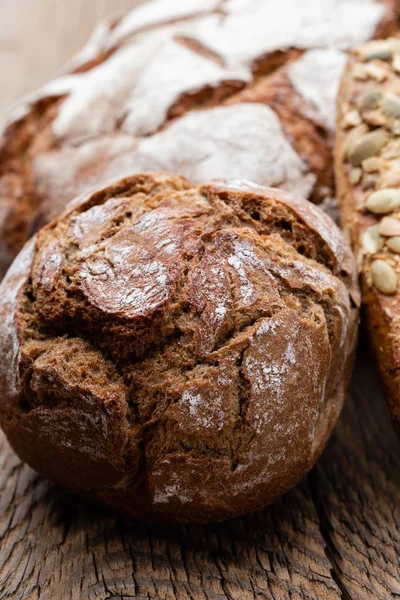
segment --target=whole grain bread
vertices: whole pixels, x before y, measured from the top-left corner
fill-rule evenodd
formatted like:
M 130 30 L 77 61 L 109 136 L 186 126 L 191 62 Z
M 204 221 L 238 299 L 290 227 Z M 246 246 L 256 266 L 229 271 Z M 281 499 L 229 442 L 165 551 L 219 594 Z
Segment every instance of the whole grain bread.
M 400 429 L 400 319 L 399 315 L 400 239 L 400 39 L 390 39 L 380 42 L 370 43 L 353 52 L 343 77 L 340 91 L 335 162 L 340 209 L 343 225 L 349 235 L 357 258 L 358 270 L 361 276 L 363 301 L 371 342 L 395 422 Z
M 358 322 L 356 277 L 353 257 L 339 230 L 318 207 L 281 191 L 242 182 L 218 182 L 197 187 L 180 178 L 166 174 L 145 174 L 127 178 L 75 200 L 63 215 L 39 232 L 18 255 L 0 288 L 0 421 L 15 451 L 30 465 L 53 480 L 131 515 L 149 518 L 206 521 L 230 517 L 266 505 L 301 479 L 319 457 L 340 413 L 351 368 Z
M 68 200 L 88 189 L 111 178 L 143 171 L 163 169 L 185 176 L 197 184 L 215 178 L 245 178 L 259 184 L 276 186 L 301 195 L 317 203 L 329 203 L 334 194 L 331 154 L 335 98 L 347 51 L 372 37 L 387 36 L 394 30 L 400 4 L 394 0 L 155 0 L 139 7 L 121 19 L 103 24 L 77 58 L 67 65 L 62 75 L 26 99 L 9 114 L 0 129 L 0 271 L 4 271 L 32 232 L 58 214 Z

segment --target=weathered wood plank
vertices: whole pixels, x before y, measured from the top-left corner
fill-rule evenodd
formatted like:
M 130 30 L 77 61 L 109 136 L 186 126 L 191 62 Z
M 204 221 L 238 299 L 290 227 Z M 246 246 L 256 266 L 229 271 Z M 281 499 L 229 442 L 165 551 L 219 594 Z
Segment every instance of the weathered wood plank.
M 328 544 L 328 555 L 333 563 L 340 586 L 352 600 L 400 598 L 400 444 L 392 425 L 372 366 L 365 357 L 359 361 L 353 378 L 350 397 L 328 451 L 309 477 L 314 500 L 321 518 L 321 529 Z M 361 345 L 366 347 L 366 343 L 362 338 Z

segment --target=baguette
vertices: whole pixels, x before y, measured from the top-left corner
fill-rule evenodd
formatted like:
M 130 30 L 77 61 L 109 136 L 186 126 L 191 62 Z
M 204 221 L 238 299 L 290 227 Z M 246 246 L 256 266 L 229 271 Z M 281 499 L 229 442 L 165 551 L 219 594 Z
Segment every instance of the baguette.
M 103 24 L 80 54 L 64 70 L 62 75 L 27 98 L 9 113 L 0 129 L 0 271 L 4 271 L 29 236 L 42 225 L 57 216 L 70 199 L 111 178 L 144 171 L 165 170 L 185 176 L 197 184 L 216 177 L 249 179 L 258 184 L 280 187 L 318 203 L 329 203 L 334 195 L 332 159 L 335 99 L 347 51 L 372 37 L 388 36 L 395 29 L 399 8 L 397 0 L 278 0 L 155 0 L 137 8 L 123 18 Z
M 356 255 L 358 270 L 361 279 L 363 303 L 372 347 L 386 392 L 390 408 L 396 425 L 400 430 L 400 314 L 399 310 L 400 288 L 400 60 L 400 40 L 393 38 L 382 42 L 370 42 L 352 53 L 342 80 L 338 101 L 338 119 L 335 152 L 335 168 L 340 212 L 343 227 L 349 236 Z

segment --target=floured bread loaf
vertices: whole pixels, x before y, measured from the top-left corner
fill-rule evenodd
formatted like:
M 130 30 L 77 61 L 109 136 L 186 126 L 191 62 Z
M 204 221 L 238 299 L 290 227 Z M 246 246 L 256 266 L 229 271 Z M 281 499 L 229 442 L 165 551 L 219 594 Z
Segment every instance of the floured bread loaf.
M 333 196 L 331 152 L 335 97 L 347 50 L 374 36 L 387 35 L 393 30 L 399 10 L 397 0 L 158 0 L 144 4 L 122 19 L 101 26 L 79 56 L 65 68 L 64 74 L 28 98 L 8 115 L 0 134 L 0 269 L 4 270 L 35 228 L 58 214 L 67 201 L 94 184 L 104 183 L 110 178 L 142 171 L 167 170 L 199 183 L 215 178 L 245 178 L 259 184 L 277 186 L 319 203 Z
M 23 460 L 53 480 L 132 515 L 153 518 L 205 521 L 230 517 L 266 505 L 301 479 L 318 458 L 338 417 L 350 373 L 358 319 L 353 257 L 339 230 L 319 208 L 281 191 L 239 182 L 206 184 L 198 188 L 171 174 L 129 177 L 75 201 L 63 215 L 36 235 L 15 260 L 0 288 L 0 420 L 11 444 Z

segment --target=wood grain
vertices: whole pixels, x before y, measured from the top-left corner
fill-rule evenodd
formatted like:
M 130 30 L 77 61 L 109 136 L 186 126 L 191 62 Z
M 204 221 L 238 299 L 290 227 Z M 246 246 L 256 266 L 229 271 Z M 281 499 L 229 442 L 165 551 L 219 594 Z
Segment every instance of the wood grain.
M 328 448 L 318 464 L 304 482 L 272 506 L 252 515 L 220 524 L 204 526 L 152 526 L 125 519 L 55 487 L 21 463 L 0 433 L 0 599 L 26 600 L 124 600 L 129 598 L 163 600 L 339 600 L 383 600 L 400 598 L 400 444 L 393 430 L 366 347 L 362 338 L 360 353 L 344 413 Z M 95 22 L 105 13 L 135 5 L 135 0 L 70 0 L 66 3 L 42 0 L 0 0 L 0 63 L 1 83 L 0 112 L 19 95 L 34 88 L 52 75 L 83 43 Z

